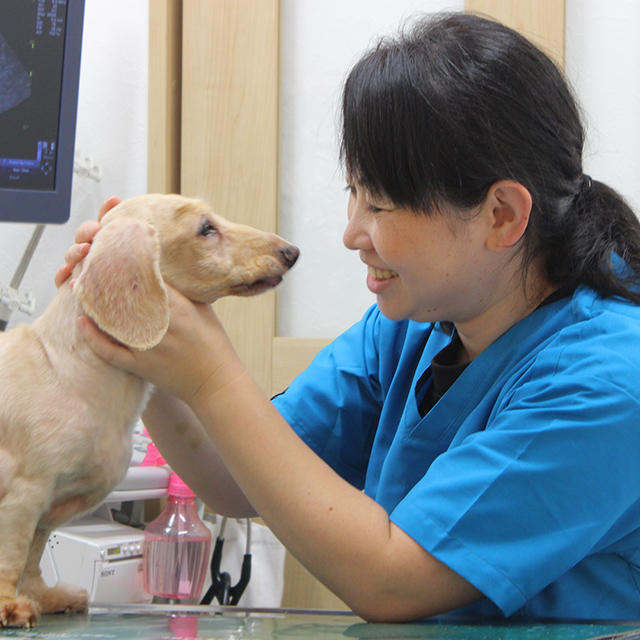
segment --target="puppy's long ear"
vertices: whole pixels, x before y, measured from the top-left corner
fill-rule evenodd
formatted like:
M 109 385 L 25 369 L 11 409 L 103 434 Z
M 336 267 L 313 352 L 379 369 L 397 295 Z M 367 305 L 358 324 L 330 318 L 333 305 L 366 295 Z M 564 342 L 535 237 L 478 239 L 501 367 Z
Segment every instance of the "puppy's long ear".
M 146 350 L 156 345 L 165 334 L 169 323 L 168 295 L 159 267 L 159 244 L 155 230 L 150 223 L 124 219 L 115 220 L 104 227 L 96 236 L 74 288 L 75 295 L 87 315 L 92 318 L 101 329 L 125 345 L 140 350 Z

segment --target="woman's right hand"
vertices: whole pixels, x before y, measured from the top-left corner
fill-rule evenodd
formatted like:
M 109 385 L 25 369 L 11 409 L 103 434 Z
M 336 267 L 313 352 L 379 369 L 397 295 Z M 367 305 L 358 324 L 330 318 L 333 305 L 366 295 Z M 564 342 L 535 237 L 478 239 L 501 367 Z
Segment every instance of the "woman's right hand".
M 117 196 L 112 196 L 103 202 L 100 208 L 97 221 L 87 221 L 81 224 L 76 231 L 75 236 L 75 244 L 71 246 L 65 255 L 65 264 L 58 269 L 54 277 L 55 286 L 60 287 L 71 275 L 75 266 L 85 258 L 89 251 L 92 240 L 101 228 L 100 221 L 105 214 L 120 203 L 121 199 Z

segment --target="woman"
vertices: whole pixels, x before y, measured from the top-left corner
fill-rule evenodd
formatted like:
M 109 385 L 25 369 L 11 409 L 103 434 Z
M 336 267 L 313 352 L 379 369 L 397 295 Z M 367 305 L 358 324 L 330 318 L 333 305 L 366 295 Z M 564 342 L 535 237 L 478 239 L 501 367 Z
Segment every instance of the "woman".
M 640 265 L 640 225 L 632 212 L 614 191 L 582 174 L 583 133 L 577 106 L 561 74 L 545 55 L 518 34 L 492 21 L 464 14 L 450 14 L 422 20 L 394 39 L 385 40 L 358 60 L 344 86 L 342 150 L 349 194 L 345 246 L 360 253 L 377 303 L 360 322 L 324 350 L 286 392 L 269 403 L 239 362 L 213 311 L 171 292 L 171 328 L 161 344 L 147 353 L 132 352 L 107 340 L 86 317 L 78 322 L 92 348 L 105 359 L 151 380 L 158 388 L 144 416 L 145 425 L 171 465 L 215 511 L 238 517 L 258 513 L 297 558 L 360 615 L 371 621 L 413 620 L 452 610 L 483 615 L 589 618 L 638 618 L 640 614 L 640 388 L 640 299 L 637 288 Z M 90 241 L 97 226 L 81 227 L 77 241 Z M 69 252 L 70 265 L 87 253 L 85 244 Z

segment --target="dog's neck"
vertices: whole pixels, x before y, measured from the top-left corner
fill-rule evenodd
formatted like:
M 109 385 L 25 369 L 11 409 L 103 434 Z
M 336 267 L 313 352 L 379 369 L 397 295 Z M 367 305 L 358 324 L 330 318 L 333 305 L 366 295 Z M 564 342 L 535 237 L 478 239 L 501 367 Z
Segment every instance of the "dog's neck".
M 151 387 L 149 383 L 130 373 L 112 366 L 93 353 L 77 327 L 77 319 L 83 312 L 67 282 L 59 288 L 55 297 L 42 314 L 32 325 L 46 354 L 49 363 L 56 375 L 61 381 L 65 379 L 82 395 L 86 395 L 97 408 L 102 407 L 106 414 L 121 414 L 127 416 L 139 415 L 147 401 Z M 120 398 L 119 412 L 113 406 L 113 397 Z
M 84 313 L 72 291 L 68 280 L 61 285 L 53 299 L 39 318 L 33 323 L 33 327 L 41 341 L 53 366 L 60 359 L 64 361 L 67 354 L 72 354 L 77 358 L 94 368 L 103 367 L 116 372 L 115 368 L 105 362 L 92 351 L 77 327 L 77 319 Z M 122 371 L 121 375 L 134 378 L 132 374 Z
M 41 340 L 47 345 L 53 343 L 60 349 L 77 351 L 82 353 L 89 348 L 79 333 L 76 322 L 82 311 L 73 294 L 68 281 L 61 285 L 53 299 L 42 314 L 33 324 Z

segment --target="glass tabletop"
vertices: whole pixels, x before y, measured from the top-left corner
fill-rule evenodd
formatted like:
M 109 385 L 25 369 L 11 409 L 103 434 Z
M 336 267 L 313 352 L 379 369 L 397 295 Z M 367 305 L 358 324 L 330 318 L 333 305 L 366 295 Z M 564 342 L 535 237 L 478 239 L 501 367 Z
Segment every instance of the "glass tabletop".
M 171 640 L 176 639 L 231 640 L 336 640 L 350 638 L 367 640 L 640 640 L 640 622 L 610 622 L 606 621 L 584 622 L 558 621 L 512 622 L 506 621 L 484 622 L 447 618 L 432 619 L 410 624 L 368 624 L 349 612 L 245 609 L 234 607 L 185 606 L 177 605 L 106 605 L 92 607 L 87 615 L 44 615 L 35 629 L 7 629 L 0 631 L 0 637 L 27 639 L 104 640 Z

